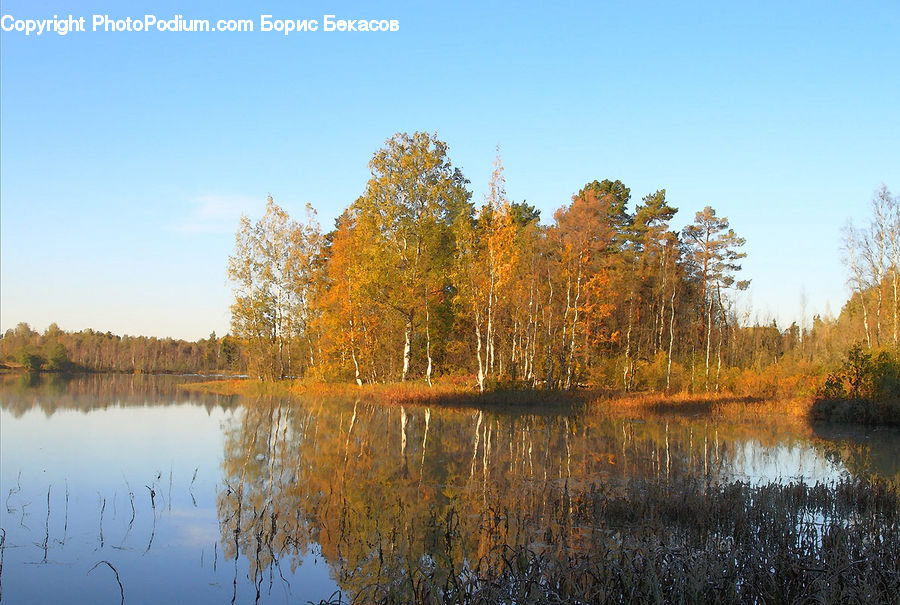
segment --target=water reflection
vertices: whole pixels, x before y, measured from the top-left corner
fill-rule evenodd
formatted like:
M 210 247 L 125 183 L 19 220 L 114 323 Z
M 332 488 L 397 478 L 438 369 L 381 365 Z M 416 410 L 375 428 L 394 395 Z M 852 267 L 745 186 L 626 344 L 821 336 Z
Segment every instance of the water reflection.
M 289 602 L 328 598 L 336 588 L 356 600 L 374 597 L 378 586 L 426 578 L 439 584 L 502 556 L 508 546 L 521 545 L 563 557 L 596 552 L 601 540 L 625 540 L 609 519 L 628 520 L 630 537 L 651 526 L 658 511 L 645 502 L 670 500 L 669 519 L 680 523 L 679 499 L 728 481 L 831 481 L 850 474 L 898 477 L 897 431 L 851 434 L 796 423 L 726 422 L 705 415 L 626 418 L 595 409 L 518 412 L 380 405 L 351 401 L 240 399 L 190 394 L 176 388 L 186 378 L 94 375 L 71 378 L 4 376 L 0 386 L 0 525 L 6 534 L 1 594 L 12 601 L 63 601 L 74 588 L 88 600 L 115 600 L 120 594 L 112 571 L 119 573 L 128 603 L 191 599 L 195 602 Z M 594 521 L 601 512 L 607 522 L 601 527 Z
M 389 407 L 352 402 L 284 402 L 262 399 L 246 403 L 239 425 L 229 428 L 225 435 L 224 489 L 218 496 L 221 537 L 227 556 L 249 559 L 252 580 L 272 565 L 294 565 L 307 551 L 318 546 L 342 589 L 357 599 L 399 577 L 439 576 L 442 570 L 462 570 L 513 545 L 561 548 L 567 552 L 590 548 L 588 514 L 579 522 L 576 508 L 597 501 L 627 503 L 641 500 L 635 485 L 661 486 L 677 497 L 681 486 L 743 480 L 760 483 L 776 480 L 832 481 L 849 475 L 840 455 L 823 455 L 823 446 L 812 443 L 808 428 L 718 424 L 709 419 L 622 419 L 599 413 L 520 415 L 414 407 Z M 602 491 L 602 498 L 583 496 Z
M 198 381 L 199 376 L 123 374 L 50 374 L 25 373 L 21 374 L 0 374 L 0 407 L 14 416 L 20 417 L 26 412 L 40 409 L 48 416 L 62 410 L 76 410 L 84 412 L 116 406 L 128 407 L 141 406 L 154 406 L 185 403 L 198 404 L 209 410 L 216 408 L 229 408 L 237 404 L 238 397 L 212 394 L 199 395 L 178 388 L 180 384 Z

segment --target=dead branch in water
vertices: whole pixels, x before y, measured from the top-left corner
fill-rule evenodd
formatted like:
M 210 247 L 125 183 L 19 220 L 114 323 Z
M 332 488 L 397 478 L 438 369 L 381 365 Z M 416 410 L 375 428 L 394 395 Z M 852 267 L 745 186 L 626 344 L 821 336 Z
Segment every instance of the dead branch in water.
M 198 471 L 198 467 L 195 468 L 191 482 L 189 486 L 189 493 L 191 496 L 194 507 L 197 508 L 197 502 L 192 490 L 193 490 L 193 486 L 197 476 Z
M 156 516 L 155 497 L 156 493 L 154 489 L 150 486 L 146 486 L 150 493 L 151 504 L 153 515 L 153 524 L 151 534 L 145 554 L 149 551 L 152 545 L 155 535 Z
M 45 538 L 42 545 L 42 548 L 44 552 L 43 559 L 43 563 L 47 564 L 48 556 L 49 530 L 50 510 L 50 504 L 51 486 L 48 486 L 47 499 L 47 514 L 45 524 Z
M 121 604 L 124 605 L 124 588 L 117 570 L 111 563 L 105 560 L 101 560 L 94 565 L 86 574 L 89 574 L 95 569 L 102 564 L 106 564 L 114 573 L 115 577 L 120 589 L 121 600 Z
M 65 482 L 66 489 L 65 494 L 65 502 L 64 525 L 64 532 L 62 540 L 57 539 L 56 542 L 61 545 L 64 546 L 66 542 L 67 536 L 68 517 L 69 499 L 69 490 L 67 480 Z
M 16 510 L 9 506 L 9 501 L 12 496 L 21 492 L 21 470 L 19 470 L 17 478 L 17 488 L 11 488 L 6 499 L 7 513 L 11 514 Z
M 105 510 L 106 504 L 106 499 L 102 497 L 102 502 L 100 514 L 99 528 L 100 548 L 103 548 L 104 544 L 103 527 L 103 518 Z
M 153 487 L 145 485 L 145 486 L 149 491 L 150 496 L 151 500 L 151 506 L 154 512 L 154 517 L 155 515 L 155 509 L 156 511 L 155 503 L 155 499 L 156 493 Z
M 2 600 L 2 580 L 3 558 L 5 550 L 6 534 L 6 530 L 0 527 L 0 600 Z

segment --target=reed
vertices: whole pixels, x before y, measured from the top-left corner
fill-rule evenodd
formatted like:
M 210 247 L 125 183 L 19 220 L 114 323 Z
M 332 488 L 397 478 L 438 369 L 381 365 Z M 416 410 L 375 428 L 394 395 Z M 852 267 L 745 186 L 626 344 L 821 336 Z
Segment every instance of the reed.
M 2 599 L 2 579 L 3 563 L 6 545 L 6 531 L 4 528 L 0 528 L 0 599 Z
M 115 575 L 116 580 L 120 590 L 120 596 L 121 598 L 120 603 L 123 605 L 125 600 L 124 595 L 124 587 L 122 582 L 118 571 L 110 562 L 105 560 L 101 560 L 94 565 L 86 574 L 89 574 L 102 564 L 106 565 L 112 570 Z
M 446 549 L 436 546 L 428 558 L 387 560 L 376 578 L 361 578 L 357 589 L 335 594 L 322 603 L 465 603 L 742 602 L 838 602 L 893 603 L 900 588 L 900 492 L 888 483 L 845 480 L 835 484 L 776 483 L 757 485 L 741 482 L 718 484 L 699 480 L 675 484 L 647 478 L 617 489 L 597 484 L 584 491 L 556 490 L 548 498 L 549 518 L 522 519 L 515 511 L 497 508 L 481 516 L 482 536 L 500 536 L 514 524 L 525 523 L 524 540 L 516 541 L 509 532 L 486 549 L 463 557 L 453 556 L 454 515 L 433 518 L 429 533 L 448 536 Z M 350 525 L 365 511 L 347 510 Z M 397 541 L 397 527 L 390 540 Z

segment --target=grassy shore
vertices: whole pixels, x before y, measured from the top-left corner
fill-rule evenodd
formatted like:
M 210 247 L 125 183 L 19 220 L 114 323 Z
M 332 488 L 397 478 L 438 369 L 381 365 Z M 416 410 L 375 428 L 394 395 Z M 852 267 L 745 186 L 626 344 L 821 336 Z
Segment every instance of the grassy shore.
M 465 379 L 436 380 L 432 386 L 419 382 L 355 385 L 346 383 L 328 383 L 284 380 L 269 382 L 247 379 L 229 379 L 187 384 L 180 387 L 191 391 L 251 397 L 313 397 L 319 399 L 347 399 L 391 405 L 439 405 L 451 407 L 532 407 L 570 405 L 586 405 L 609 413 L 636 416 L 647 414 L 700 415 L 740 420 L 757 420 L 761 417 L 779 416 L 797 420 L 808 418 L 813 401 L 804 397 L 770 399 L 741 396 L 728 393 L 627 393 L 613 390 L 585 389 L 561 391 L 515 388 L 498 388 L 480 393 Z
M 434 382 L 432 386 L 418 382 L 355 385 L 347 383 L 330 383 L 282 380 L 274 382 L 267 382 L 249 379 L 227 379 L 181 385 L 186 390 L 224 395 L 237 395 L 251 397 L 314 397 L 320 399 L 349 399 L 383 404 L 410 405 L 481 406 L 541 406 L 583 403 L 600 394 L 593 391 L 576 391 L 570 392 L 529 389 L 510 389 L 500 388 L 480 393 L 463 379 L 444 379 Z
M 586 404 L 603 408 L 610 413 L 645 414 L 707 415 L 735 420 L 758 418 L 762 416 L 777 416 L 821 422 L 900 426 L 900 400 L 876 401 L 857 399 L 830 399 L 805 395 L 769 397 L 755 397 L 723 392 L 697 393 L 628 392 L 587 388 L 570 391 L 562 391 L 500 386 L 482 393 L 477 390 L 472 379 L 455 377 L 436 380 L 431 387 L 423 382 L 416 382 L 356 385 L 348 383 L 334 383 L 288 380 L 269 382 L 250 379 L 227 379 L 185 384 L 181 388 L 195 392 L 254 397 L 305 397 L 350 399 L 384 404 L 466 406 L 548 406 Z

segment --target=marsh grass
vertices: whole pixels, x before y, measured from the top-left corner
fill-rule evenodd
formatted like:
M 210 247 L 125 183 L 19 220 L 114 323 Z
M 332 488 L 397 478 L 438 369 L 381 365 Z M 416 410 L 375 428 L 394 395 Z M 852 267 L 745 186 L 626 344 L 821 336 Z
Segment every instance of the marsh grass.
M 568 391 L 543 390 L 504 385 L 482 393 L 474 390 L 472 385 L 460 378 L 445 378 L 434 381 L 433 386 L 417 382 L 356 385 L 344 383 L 329 383 L 294 381 L 265 382 L 245 379 L 223 380 L 181 385 L 186 390 L 224 395 L 239 395 L 247 397 L 292 397 L 339 401 L 353 401 L 386 405 L 434 405 L 450 408 L 477 408 L 542 410 L 550 408 L 565 409 L 587 405 L 613 415 L 658 415 L 705 416 L 722 420 L 751 421 L 774 416 L 806 422 L 810 417 L 813 400 L 805 396 L 769 398 L 721 393 L 699 393 L 625 392 L 613 390 L 583 389 Z
M 825 602 L 894 603 L 900 587 L 900 496 L 895 488 L 880 482 L 844 481 L 832 485 L 803 483 L 755 485 L 740 482 L 717 485 L 701 481 L 672 485 L 650 480 L 633 482 L 620 491 L 594 487 L 578 495 L 563 489 L 555 494 L 558 522 L 543 523 L 539 538 L 524 544 L 497 543 L 483 555 L 456 563 L 449 550 L 418 561 L 403 561 L 386 581 L 368 584 L 354 594 L 335 594 L 326 602 L 427 603 L 546 603 L 675 602 L 750 603 Z M 450 537 L 455 531 L 451 524 L 433 529 Z M 490 518 L 484 518 L 485 531 L 493 531 Z M 512 511 L 494 511 L 501 518 Z
M 511 385 L 482 393 L 475 390 L 464 380 L 453 378 L 434 380 L 432 387 L 420 382 L 368 384 L 361 387 L 354 384 L 293 381 L 288 380 L 269 382 L 246 379 L 221 380 L 180 385 L 185 390 L 223 395 L 238 395 L 246 397 L 291 397 L 338 401 L 353 401 L 391 405 L 437 405 L 447 407 L 536 407 L 566 405 L 585 402 L 597 394 L 593 391 L 579 390 L 570 392 L 515 388 Z
M 591 397 L 590 404 L 601 411 L 614 415 L 622 414 L 664 416 L 669 415 L 707 416 L 722 420 L 740 421 L 758 419 L 762 417 L 777 416 L 785 418 L 806 419 L 812 402 L 806 397 L 782 398 L 769 398 L 742 396 L 726 393 L 621 393 L 613 392 Z

